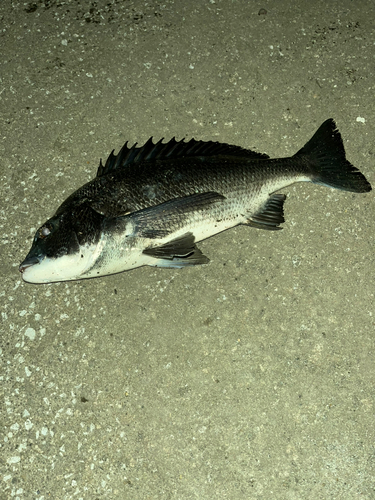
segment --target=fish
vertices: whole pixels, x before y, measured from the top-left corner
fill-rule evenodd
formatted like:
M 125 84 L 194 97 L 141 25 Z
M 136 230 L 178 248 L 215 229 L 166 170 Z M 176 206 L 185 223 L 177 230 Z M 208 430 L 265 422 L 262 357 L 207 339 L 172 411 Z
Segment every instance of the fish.
M 118 273 L 145 265 L 169 268 L 182 268 L 208 263 L 209 259 L 197 248 L 196 243 L 240 224 L 267 230 L 279 230 L 284 220 L 284 202 L 287 196 L 276 192 L 296 182 L 308 182 L 355 193 L 371 192 L 371 186 L 363 174 L 347 160 L 341 135 L 331 117 L 321 125 L 310 140 L 294 156 L 270 159 L 268 155 L 225 143 L 183 139 L 179 141 L 173 138 L 164 144 L 163 138 L 154 144 L 152 136 L 142 147 L 124 145 L 116 156 L 112 150 L 104 165 L 100 159 L 96 177 L 72 193 L 59 207 L 53 216 L 36 231 L 30 251 L 19 267 L 23 281 L 36 284 L 93 278 Z

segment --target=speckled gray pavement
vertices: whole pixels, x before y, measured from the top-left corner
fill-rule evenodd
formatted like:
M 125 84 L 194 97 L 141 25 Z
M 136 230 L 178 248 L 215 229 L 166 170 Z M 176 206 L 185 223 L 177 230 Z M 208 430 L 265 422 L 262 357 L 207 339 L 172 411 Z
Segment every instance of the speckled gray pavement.
M 304 183 L 282 190 L 287 195 L 284 230 L 273 233 L 240 226 L 199 244 L 211 261 L 208 265 L 184 270 L 142 268 L 106 278 L 37 286 L 23 283 L 17 267 L 28 251 L 35 231 L 73 190 L 94 177 L 99 161 L 124 143 L 172 137 L 222 141 L 258 150 L 274 157 L 294 154 L 326 119 L 333 116 L 343 136 L 348 157 L 375 185 L 375 4 L 371 1 L 266 2 L 203 0 L 124 1 L 116 0 L 36 0 L 30 3 L 4 1 L 0 3 L 1 111 L 1 327 L 0 500 L 209 499 L 375 499 L 374 338 L 374 194 L 352 194 Z

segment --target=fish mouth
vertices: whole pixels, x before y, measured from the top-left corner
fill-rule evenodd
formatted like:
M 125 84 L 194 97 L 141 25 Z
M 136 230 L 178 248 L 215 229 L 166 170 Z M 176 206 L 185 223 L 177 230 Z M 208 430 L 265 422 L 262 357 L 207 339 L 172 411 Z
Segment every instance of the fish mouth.
M 43 257 L 41 256 L 34 256 L 30 257 L 26 257 L 26 259 L 21 263 L 19 267 L 19 271 L 23 274 L 25 270 L 30 267 L 40 263 L 43 259 Z

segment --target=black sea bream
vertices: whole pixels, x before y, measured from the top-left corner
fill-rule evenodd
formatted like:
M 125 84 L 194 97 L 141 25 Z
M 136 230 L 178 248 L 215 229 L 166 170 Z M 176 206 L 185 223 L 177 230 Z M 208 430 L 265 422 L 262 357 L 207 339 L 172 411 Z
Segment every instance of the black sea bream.
M 175 268 L 207 263 L 209 259 L 195 246 L 197 242 L 240 224 L 262 229 L 276 230 L 284 220 L 283 211 L 284 195 L 275 192 L 296 182 L 305 181 L 353 192 L 363 193 L 371 190 L 371 186 L 364 176 L 346 159 L 342 139 L 333 120 L 329 119 L 322 124 L 310 141 L 292 157 L 272 159 L 265 155 L 228 144 L 190 140 L 176 142 L 174 138 L 164 145 L 161 140 L 154 145 L 151 138 L 141 147 L 124 145 L 117 156 L 111 153 L 104 166 L 100 163 L 96 178 L 75 191 L 37 231 L 30 251 L 19 268 L 25 281 L 33 283 L 46 283 L 96 277 L 117 273 L 145 265 Z

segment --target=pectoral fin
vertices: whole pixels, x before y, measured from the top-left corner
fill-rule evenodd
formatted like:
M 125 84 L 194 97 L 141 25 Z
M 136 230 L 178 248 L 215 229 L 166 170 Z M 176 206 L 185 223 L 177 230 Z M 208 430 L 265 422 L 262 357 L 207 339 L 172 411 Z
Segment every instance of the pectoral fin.
M 150 207 L 118 217 L 107 218 L 106 223 L 106 229 L 109 231 L 123 231 L 128 224 L 132 225 L 134 234 L 139 237 L 151 239 L 164 238 L 180 229 L 193 214 L 208 209 L 212 204 L 219 203 L 226 199 L 224 196 L 216 192 L 206 192 L 204 193 L 199 193 L 173 199 L 164 203 Z
M 189 232 L 160 246 L 146 248 L 143 253 L 156 259 L 154 264 L 152 262 L 148 265 L 152 265 L 159 267 L 179 268 L 208 263 L 209 259 L 195 246 L 195 239 L 193 234 Z
M 174 199 L 156 206 L 151 207 L 140 211 L 134 214 L 134 220 L 137 234 L 141 237 L 148 238 L 159 238 L 175 232 L 177 227 L 182 226 L 192 213 L 201 211 L 206 209 L 215 203 L 222 202 L 225 198 L 224 196 L 215 192 L 207 192 L 205 193 L 200 193 Z

